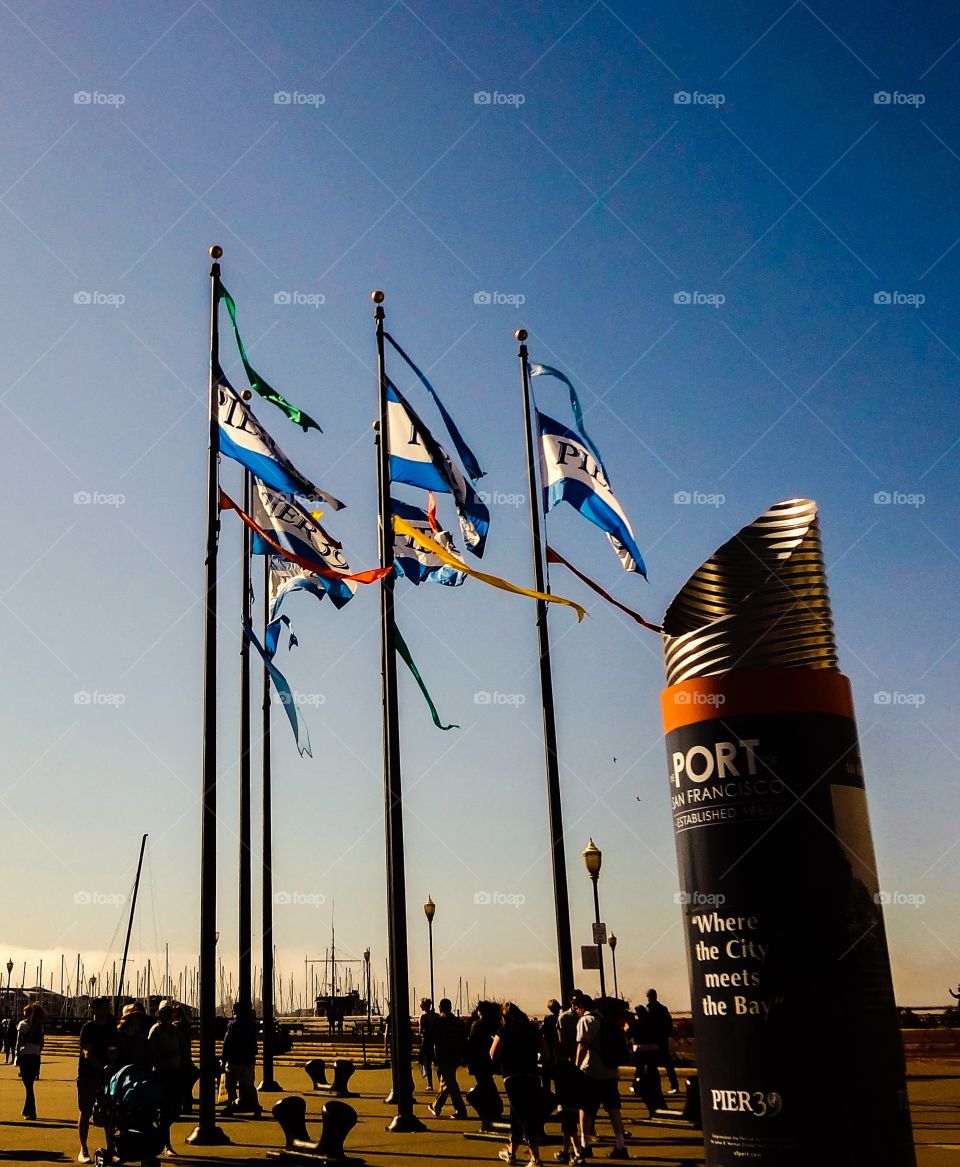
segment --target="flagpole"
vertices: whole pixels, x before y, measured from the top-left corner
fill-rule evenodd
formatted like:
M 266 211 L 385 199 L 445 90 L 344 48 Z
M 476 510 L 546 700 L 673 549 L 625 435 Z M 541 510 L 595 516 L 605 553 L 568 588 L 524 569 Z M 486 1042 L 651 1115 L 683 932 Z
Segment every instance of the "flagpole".
M 392 1086 L 388 1101 L 396 1105 L 397 1112 L 386 1129 L 399 1132 L 423 1131 L 427 1127 L 415 1116 L 410 1022 L 399 728 L 395 638 L 394 585 L 396 574 L 391 570 L 380 580 L 384 773 L 390 1009 L 390 1051 Z M 393 568 L 393 536 L 390 499 L 391 491 L 387 402 L 387 383 L 384 354 L 384 292 L 374 291 L 378 372 L 379 426 L 378 437 L 379 535 L 380 567 Z
M 262 947 L 261 1000 L 263 1031 L 262 1048 L 262 1080 L 258 1087 L 260 1092 L 279 1092 L 281 1088 L 274 1076 L 274 965 L 272 930 L 273 921 L 272 860 L 272 800 L 271 703 L 270 674 L 264 663 L 262 697 Z M 270 616 L 270 555 L 264 554 L 263 617 L 264 643 Z
M 560 988 L 560 998 L 566 1006 L 574 985 L 569 902 L 567 885 L 554 701 L 546 602 L 538 599 L 536 605 L 543 731 L 546 769 L 549 826 L 554 892 Z M 527 346 L 528 331 L 520 329 L 514 334 L 518 342 L 525 429 L 528 486 L 535 587 L 537 592 L 546 592 L 546 587 L 541 520 L 540 492 L 537 480 Z
M 220 259 L 223 249 L 215 244 L 208 249 L 213 262 L 210 271 L 210 362 L 208 404 L 209 437 L 207 475 L 207 525 L 205 575 L 204 675 L 202 759 L 201 867 L 199 960 L 200 964 L 200 1022 L 198 1104 L 198 1125 L 185 1141 L 195 1145 L 222 1145 L 231 1142 L 216 1122 L 216 1082 L 217 1078 L 216 1037 L 216 884 L 217 646 L 217 558 L 219 523 L 219 483 L 218 479 L 219 433 L 217 382 L 219 358 L 218 307 L 220 295 Z
M 250 761 L 250 675 L 249 641 L 243 630 L 251 626 L 251 566 L 252 538 L 250 528 L 243 523 L 242 552 L 242 583 L 240 657 L 240 747 L 239 770 L 239 906 L 238 943 L 239 947 L 237 1000 L 242 1004 L 251 1004 L 252 899 L 251 884 L 251 786 Z M 244 512 L 251 514 L 252 478 L 249 470 L 244 470 Z

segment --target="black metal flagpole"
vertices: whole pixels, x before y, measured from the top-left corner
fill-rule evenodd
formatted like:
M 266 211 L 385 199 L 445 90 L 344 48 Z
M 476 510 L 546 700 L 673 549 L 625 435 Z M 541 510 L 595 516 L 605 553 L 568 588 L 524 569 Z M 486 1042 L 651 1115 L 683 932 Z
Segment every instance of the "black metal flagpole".
M 250 671 L 249 641 L 243 630 L 251 625 L 251 563 L 252 541 L 250 528 L 243 523 L 240 671 L 239 841 L 239 901 L 238 944 L 239 948 L 237 1001 L 248 1006 L 251 1001 L 252 914 L 251 871 L 251 786 L 250 763 Z M 251 511 L 252 481 L 250 471 L 244 470 L 244 512 L 249 515 Z
M 185 1141 L 197 1145 L 221 1145 L 231 1142 L 216 1122 L 216 1084 L 217 1080 L 216 1035 L 216 885 L 217 645 L 217 558 L 219 523 L 219 437 L 217 373 L 219 362 L 218 307 L 220 296 L 220 259 L 223 249 L 214 244 L 208 251 L 213 261 L 210 271 L 210 325 L 209 436 L 207 478 L 207 526 L 205 574 L 204 675 L 202 762 L 201 869 L 199 968 L 200 982 L 200 1022 L 198 1102 L 198 1125 Z
M 536 605 L 539 661 L 551 855 L 553 876 L 561 1000 L 566 1005 L 574 985 L 569 902 L 567 885 L 554 703 L 546 602 L 538 599 Z M 521 328 L 514 333 L 518 343 L 524 416 L 529 500 L 535 588 L 540 593 L 546 592 L 540 500 L 535 460 L 535 450 L 528 363 L 527 330 Z
M 260 1092 L 278 1092 L 282 1089 L 274 1077 L 274 968 L 272 926 L 273 922 L 272 861 L 272 806 L 271 705 L 270 676 L 265 664 L 263 670 L 262 721 L 262 979 L 261 1002 L 263 1029 L 262 1052 L 262 1080 L 258 1087 Z M 264 554 L 263 614 L 264 644 L 270 615 L 270 555 Z
M 392 1090 L 388 1100 L 396 1105 L 397 1113 L 386 1129 L 401 1132 L 423 1131 L 427 1127 L 415 1116 L 410 1021 L 401 778 L 395 637 L 394 591 L 395 573 L 391 570 L 380 580 L 384 773 L 390 1009 L 390 1053 L 392 1076 Z M 379 535 L 380 567 L 393 568 L 393 533 L 391 515 L 387 384 L 384 355 L 384 293 L 374 290 L 378 374 L 379 427 L 378 434 Z

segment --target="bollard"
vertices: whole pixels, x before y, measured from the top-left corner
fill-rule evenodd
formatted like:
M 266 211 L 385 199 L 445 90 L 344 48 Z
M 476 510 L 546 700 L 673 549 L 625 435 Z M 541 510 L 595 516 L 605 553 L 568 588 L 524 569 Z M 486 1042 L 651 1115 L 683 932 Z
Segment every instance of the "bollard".
M 340 1167 L 352 1167 L 363 1163 L 363 1159 L 347 1156 L 344 1149 L 345 1138 L 357 1123 L 356 1111 L 350 1105 L 337 1101 L 326 1102 L 321 1111 L 322 1132 L 319 1140 L 311 1140 L 306 1125 L 306 1100 L 300 1096 L 287 1096 L 273 1105 L 272 1113 L 282 1129 L 285 1140 L 284 1151 L 271 1153 L 269 1157 L 330 1164 Z
M 913 1166 L 915 1160 L 900 1039 L 850 686 L 839 671 L 815 503 L 800 498 L 777 504 L 718 550 L 687 582 L 669 606 L 663 624 L 668 687 L 662 701 L 698 1064 L 707 1167 L 786 1167 Z M 832 1113 L 829 1125 L 818 1121 L 827 1105 Z
M 303 1066 L 310 1079 L 314 1089 L 318 1089 L 329 1086 L 326 1077 L 326 1064 L 323 1059 L 317 1058 L 308 1062 Z

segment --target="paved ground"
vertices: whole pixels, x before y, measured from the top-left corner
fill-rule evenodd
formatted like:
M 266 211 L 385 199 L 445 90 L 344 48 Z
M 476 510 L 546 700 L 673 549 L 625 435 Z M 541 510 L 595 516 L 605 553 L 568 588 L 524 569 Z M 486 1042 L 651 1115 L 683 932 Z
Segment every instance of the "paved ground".
M 477 1121 L 437 1120 L 425 1113 L 426 1097 L 418 1093 L 417 1113 L 426 1119 L 429 1131 L 418 1135 L 393 1135 L 384 1130 L 391 1113 L 382 1100 L 390 1086 L 388 1070 L 357 1070 L 351 1083 L 361 1094 L 352 1100 L 360 1119 L 347 1144 L 348 1151 L 367 1160 L 370 1167 L 424 1167 L 428 1161 L 448 1167 L 465 1167 L 496 1163 L 500 1143 L 464 1140 L 462 1132 L 476 1129 Z M 23 1091 L 13 1066 L 0 1065 L 0 1160 L 33 1164 L 76 1162 L 75 1058 L 56 1052 L 45 1059 L 41 1081 L 37 1083 L 38 1121 L 31 1124 L 20 1118 Z M 955 1061 L 916 1061 L 910 1061 L 910 1089 L 919 1167 L 960 1167 L 960 1065 Z M 187 1118 L 174 1127 L 174 1143 L 180 1164 L 202 1164 L 214 1160 L 236 1163 L 264 1163 L 267 1151 L 283 1145 L 278 1126 L 270 1116 L 257 1121 L 239 1118 L 223 1118 L 221 1125 L 232 1141 L 229 1147 L 196 1150 L 183 1143 L 194 1124 Z M 690 1167 L 703 1162 L 702 1142 L 697 1134 L 629 1123 L 644 1109 L 628 1095 L 625 1105 L 632 1159 L 646 1167 Z M 320 1136 L 319 1113 L 325 1099 L 309 1090 L 307 1075 L 296 1063 L 283 1058 L 276 1074 L 284 1089 L 307 1097 L 308 1126 L 314 1138 Z M 609 1128 L 601 1118 L 598 1133 L 609 1135 Z M 264 1095 L 262 1100 L 268 1108 L 278 1096 Z M 544 1163 L 552 1161 L 552 1148 L 544 1151 Z M 595 1156 L 604 1159 L 607 1149 L 598 1146 Z M 100 1143 L 92 1135 L 91 1150 Z

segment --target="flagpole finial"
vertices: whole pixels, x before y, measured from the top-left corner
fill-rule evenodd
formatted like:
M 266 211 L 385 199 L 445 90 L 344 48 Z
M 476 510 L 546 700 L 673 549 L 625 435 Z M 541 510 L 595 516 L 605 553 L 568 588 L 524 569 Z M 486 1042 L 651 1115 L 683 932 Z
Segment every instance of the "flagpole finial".
M 376 290 L 371 293 L 371 300 L 377 304 L 382 304 L 385 298 L 384 292 L 380 290 Z
M 521 328 L 515 331 L 515 337 L 517 341 L 522 342 L 526 341 L 528 337 L 528 333 L 526 329 Z
M 223 249 L 218 245 L 211 245 L 208 250 L 208 253 L 212 259 L 219 260 L 223 254 Z

